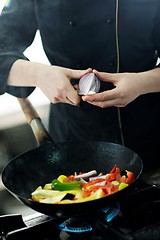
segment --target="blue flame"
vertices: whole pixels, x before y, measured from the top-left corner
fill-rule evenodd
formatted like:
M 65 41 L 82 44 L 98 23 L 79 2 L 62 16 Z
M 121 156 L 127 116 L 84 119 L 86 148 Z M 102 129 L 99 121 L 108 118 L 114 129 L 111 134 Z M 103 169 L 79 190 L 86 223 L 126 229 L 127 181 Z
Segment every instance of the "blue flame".
M 60 224 L 58 227 L 60 230 L 67 232 L 74 233 L 82 233 L 92 231 L 92 226 L 86 222 L 81 220 L 77 222 L 77 220 L 75 219 L 70 218 Z M 76 221 L 77 225 L 75 227 L 75 223 Z
M 104 209 L 103 208 L 103 212 L 105 213 L 105 216 L 106 214 L 105 219 L 108 223 L 109 222 L 120 213 L 120 207 L 119 203 L 117 203 L 113 206 L 110 206 Z

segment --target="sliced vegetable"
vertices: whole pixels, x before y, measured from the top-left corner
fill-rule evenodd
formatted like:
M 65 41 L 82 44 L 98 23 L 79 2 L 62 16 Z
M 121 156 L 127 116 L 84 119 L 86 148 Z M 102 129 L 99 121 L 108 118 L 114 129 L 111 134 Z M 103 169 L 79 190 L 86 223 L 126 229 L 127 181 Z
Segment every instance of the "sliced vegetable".
M 129 171 L 126 170 L 125 173 L 126 171 L 126 175 L 122 175 L 121 179 L 120 177 L 120 182 L 124 182 L 128 184 L 131 184 L 134 180 L 134 176 L 133 172 Z
M 115 165 L 109 173 L 105 174 L 101 173 L 97 174 L 96 170 L 93 170 L 86 173 L 82 172 L 81 171 L 78 175 L 75 171 L 74 175 L 67 176 L 65 175 L 61 175 L 56 179 L 55 179 L 50 183 L 45 184 L 43 188 L 40 186 L 31 194 L 33 201 L 44 203 L 54 203 L 59 204 L 76 203 L 89 201 L 104 197 L 122 190 L 130 185 L 134 181 L 135 177 L 133 172 L 126 170 L 124 174 L 121 174 L 120 169 Z
M 95 193 L 90 196 L 83 198 L 75 199 L 74 201 L 70 200 L 63 200 L 58 203 L 60 204 L 65 204 L 78 203 L 90 201 L 98 199 L 104 197 L 104 193 L 103 193 L 102 189 L 98 189 Z
M 117 181 L 112 181 L 111 183 L 116 186 L 119 186 L 119 182 Z
M 67 199 L 68 200 L 73 200 L 75 196 L 76 195 L 74 195 L 70 193 L 68 193 L 60 192 L 58 195 L 53 197 L 40 200 L 39 202 L 44 203 L 59 203 L 59 202 Z
M 104 179 L 98 178 L 97 179 L 90 181 L 84 185 L 83 184 L 83 188 L 81 188 L 85 191 L 91 191 L 95 189 L 96 187 L 96 189 L 101 186 L 102 181 L 104 183 L 105 183 Z
M 55 190 L 63 191 L 68 190 L 81 189 L 82 187 L 82 185 L 80 181 L 66 182 L 63 183 L 56 179 L 52 181 L 52 189 Z
M 119 184 L 118 190 L 121 190 L 127 187 L 129 184 L 122 182 Z
M 56 179 L 59 181 L 63 183 L 65 180 L 66 178 L 67 180 L 67 176 L 63 175 L 61 175 Z
M 68 194 L 72 195 L 73 196 L 74 194 L 74 199 L 81 199 L 82 197 L 82 192 L 81 188 L 80 190 L 77 190 L 63 191 L 51 190 L 39 189 L 40 188 L 42 187 L 39 187 L 38 190 L 35 190 L 32 194 L 32 199 L 35 201 L 50 203 L 57 202 L 57 199 L 65 199 L 63 198 Z M 46 200 L 46 201 L 43 200 L 47 199 Z M 59 197 L 61 198 L 56 198 Z M 58 200 L 60 201 L 62 200 Z
M 65 196 L 67 194 L 62 192 L 60 193 L 56 196 L 48 198 L 38 200 L 40 201 L 38 202 L 45 203 L 52 203 L 50 204 L 55 203 L 56 203 L 60 202 Z
M 38 200 L 43 199 L 57 196 L 58 194 L 59 196 L 59 191 L 55 191 L 43 189 L 41 187 L 37 188 L 34 192 L 32 192 L 31 196 L 32 194 L 32 199 L 36 201 L 40 201 Z
M 89 172 L 77 175 L 74 177 L 74 180 L 80 180 L 81 178 L 84 179 L 89 178 L 89 177 L 97 174 L 97 171 L 95 170 L 91 170 L 93 171 L 89 171 Z
M 44 184 L 46 185 L 42 188 L 48 190 L 52 190 L 52 184 L 50 183 L 46 184 Z

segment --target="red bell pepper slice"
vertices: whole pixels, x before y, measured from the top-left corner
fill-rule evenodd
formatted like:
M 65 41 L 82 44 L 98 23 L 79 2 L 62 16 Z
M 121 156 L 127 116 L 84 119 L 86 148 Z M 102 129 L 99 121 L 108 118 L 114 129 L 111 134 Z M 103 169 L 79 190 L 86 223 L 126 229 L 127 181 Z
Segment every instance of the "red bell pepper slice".
M 125 183 L 130 184 L 134 181 L 135 177 L 133 173 L 134 172 L 128 171 L 126 169 L 126 175 L 128 176 L 123 175 L 121 176 L 120 181 L 120 182 L 124 182 Z

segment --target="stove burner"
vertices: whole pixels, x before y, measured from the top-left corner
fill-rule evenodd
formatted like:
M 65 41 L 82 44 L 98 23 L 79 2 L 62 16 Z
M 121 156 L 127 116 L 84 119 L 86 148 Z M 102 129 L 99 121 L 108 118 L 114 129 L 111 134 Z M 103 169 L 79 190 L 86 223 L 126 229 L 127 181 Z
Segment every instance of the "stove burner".
M 93 218 L 91 223 L 91 220 L 84 219 L 78 218 L 70 218 L 66 220 L 58 225 L 58 229 L 62 231 L 64 231 L 70 233 L 75 233 L 79 234 L 80 233 L 84 233 L 89 232 L 93 230 L 94 220 Z M 118 203 L 116 203 L 112 206 L 110 206 L 106 208 L 102 211 L 97 214 L 98 216 L 108 223 L 109 222 L 118 215 L 120 211 L 120 207 Z M 95 217 L 94 217 L 95 219 L 97 218 Z
M 82 233 L 90 231 L 92 231 L 92 228 L 90 224 L 85 221 L 82 220 L 77 218 L 70 218 L 60 224 L 58 227 L 60 230 L 67 232 L 76 233 Z

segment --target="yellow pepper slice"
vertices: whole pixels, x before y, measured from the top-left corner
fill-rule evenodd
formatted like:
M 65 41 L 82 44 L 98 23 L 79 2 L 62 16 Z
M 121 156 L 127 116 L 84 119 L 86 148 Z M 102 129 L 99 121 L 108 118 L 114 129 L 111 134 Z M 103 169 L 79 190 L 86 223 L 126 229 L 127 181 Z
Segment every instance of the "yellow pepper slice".
M 129 184 L 122 182 L 121 182 L 118 188 L 118 190 L 121 190 L 127 187 Z
M 57 179 L 59 181 L 63 183 L 65 181 L 63 180 L 67 178 L 68 177 L 64 175 L 60 175 Z

